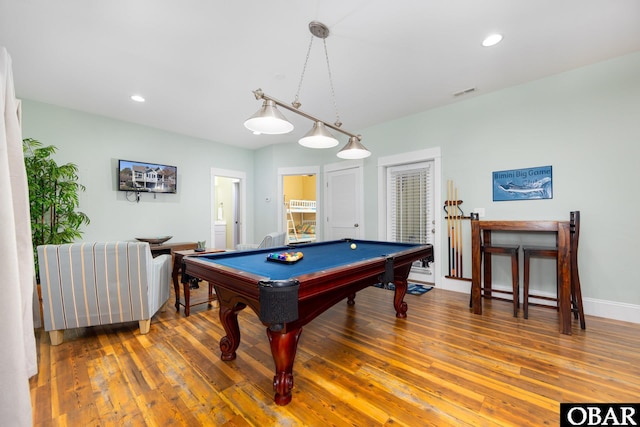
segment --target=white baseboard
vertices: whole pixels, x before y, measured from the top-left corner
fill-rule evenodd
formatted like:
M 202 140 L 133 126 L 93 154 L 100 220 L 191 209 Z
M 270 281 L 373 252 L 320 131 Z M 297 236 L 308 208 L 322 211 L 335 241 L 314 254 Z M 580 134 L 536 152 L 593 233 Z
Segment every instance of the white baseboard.
M 583 307 L 586 315 L 590 315 L 600 317 L 640 324 L 640 305 L 629 304 L 611 301 L 588 298 L 583 298 Z
M 469 294 L 471 287 L 471 281 L 451 279 L 443 276 L 437 286 L 440 289 L 448 290 L 452 291 L 465 293 Z
M 583 306 L 585 315 L 593 316 L 622 321 L 640 324 L 640 305 L 588 298 L 583 298 Z M 465 293 L 470 293 L 471 281 L 458 280 L 442 277 L 437 287 L 441 289 Z M 509 290 L 512 288 L 506 286 L 494 285 L 494 288 L 499 289 Z

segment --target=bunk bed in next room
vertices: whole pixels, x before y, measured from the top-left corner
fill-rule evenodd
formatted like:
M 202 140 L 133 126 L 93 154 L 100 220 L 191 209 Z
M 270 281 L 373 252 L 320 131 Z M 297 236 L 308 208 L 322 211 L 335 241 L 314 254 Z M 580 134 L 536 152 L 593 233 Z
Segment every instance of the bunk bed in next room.
M 287 206 L 287 231 L 289 243 L 306 243 L 316 241 L 316 200 L 290 200 Z

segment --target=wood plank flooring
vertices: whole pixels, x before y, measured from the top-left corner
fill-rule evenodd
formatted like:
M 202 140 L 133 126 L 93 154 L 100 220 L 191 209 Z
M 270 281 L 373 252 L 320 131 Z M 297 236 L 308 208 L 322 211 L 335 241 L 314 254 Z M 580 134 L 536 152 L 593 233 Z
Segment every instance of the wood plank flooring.
M 65 343 L 54 348 L 44 330 L 37 330 L 39 374 L 31 379 L 34 426 L 429 426 L 524 426 L 559 425 L 559 402 L 638 402 L 640 394 L 640 325 L 587 316 L 587 331 L 582 331 L 575 323 L 572 336 L 559 335 L 556 311 L 532 306 L 528 320 L 512 318 L 510 302 L 486 301 L 483 316 L 472 315 L 468 307 L 469 295 L 435 289 L 421 296 L 407 295 L 408 319 L 396 319 L 392 304 L 393 292 L 371 287 L 358 293 L 355 307 L 348 307 L 346 301 L 337 304 L 304 328 L 295 360 L 293 401 L 283 408 L 273 403 L 273 363 L 264 327 L 248 307 L 239 316 L 242 338 L 235 362 L 221 362 L 218 343 L 224 332 L 218 320 L 217 307 L 196 306 L 187 319 L 171 305 L 152 319 L 150 334 L 140 336 L 137 322 L 105 327 L 82 328 L 65 332 Z

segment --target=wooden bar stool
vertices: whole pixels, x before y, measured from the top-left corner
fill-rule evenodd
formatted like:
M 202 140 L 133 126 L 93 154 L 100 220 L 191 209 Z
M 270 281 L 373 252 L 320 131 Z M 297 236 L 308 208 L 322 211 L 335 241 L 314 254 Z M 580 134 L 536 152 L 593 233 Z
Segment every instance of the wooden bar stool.
M 529 298 L 532 297 L 538 300 L 543 300 L 553 302 L 555 304 L 545 304 L 540 302 L 536 302 L 535 305 L 545 307 L 558 309 L 557 298 L 543 295 L 533 295 L 529 293 L 530 277 L 530 260 L 532 257 L 539 258 L 553 258 L 557 260 L 558 252 L 556 247 L 532 246 L 524 246 L 523 249 L 524 276 L 523 285 L 523 304 L 524 318 L 528 319 Z
M 484 282 L 481 287 L 481 296 L 485 298 L 509 301 L 507 298 L 497 297 L 493 296 L 493 293 L 500 293 L 512 295 L 513 309 L 513 316 L 517 317 L 519 306 L 519 245 L 495 245 L 488 243 L 481 246 L 481 252 L 484 256 Z M 492 289 L 492 277 L 491 256 L 493 254 L 509 256 L 511 260 L 512 280 L 512 291 L 500 290 Z
M 578 268 L 578 245 L 580 229 L 580 211 L 572 211 L 570 214 L 570 245 L 571 291 L 571 310 L 574 314 L 575 318 L 580 320 L 581 329 L 586 329 Z M 558 309 L 557 298 L 557 291 L 555 298 L 547 296 L 530 294 L 529 290 L 530 276 L 530 259 L 533 257 L 552 258 L 556 258 L 556 272 L 557 266 L 558 251 L 557 247 L 523 246 L 524 270 L 523 299 L 524 319 L 528 318 L 529 297 L 550 301 L 555 301 L 554 305 L 536 303 L 536 305 Z
M 520 245 L 492 244 L 491 239 L 491 231 L 486 229 L 482 231 L 480 242 L 480 258 L 479 263 L 483 263 L 482 258 L 484 255 L 484 276 L 480 284 L 480 297 L 513 302 L 513 313 L 516 318 L 519 306 L 519 255 Z M 492 275 L 491 254 L 507 255 L 511 258 L 512 281 L 512 291 L 492 289 Z M 506 298 L 493 296 L 493 293 L 512 294 L 512 300 Z M 472 231 L 474 227 L 474 220 L 479 220 L 478 213 L 471 213 Z M 469 307 L 473 308 L 473 296 L 471 292 L 470 296 Z

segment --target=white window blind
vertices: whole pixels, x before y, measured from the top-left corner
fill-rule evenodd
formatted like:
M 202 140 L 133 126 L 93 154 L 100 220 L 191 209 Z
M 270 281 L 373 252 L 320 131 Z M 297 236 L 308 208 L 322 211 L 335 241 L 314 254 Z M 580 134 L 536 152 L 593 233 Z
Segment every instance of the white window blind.
M 418 163 L 387 167 L 387 238 L 392 241 L 408 243 L 433 244 L 434 236 L 433 232 L 434 226 L 433 190 L 434 161 L 427 161 Z M 433 275 L 432 268 L 425 262 L 418 261 L 412 266 L 427 275 Z
M 393 241 L 410 243 L 433 244 L 433 226 L 434 214 L 431 201 L 433 196 L 433 162 L 422 162 L 420 163 L 391 167 L 387 169 L 387 212 L 388 238 Z

